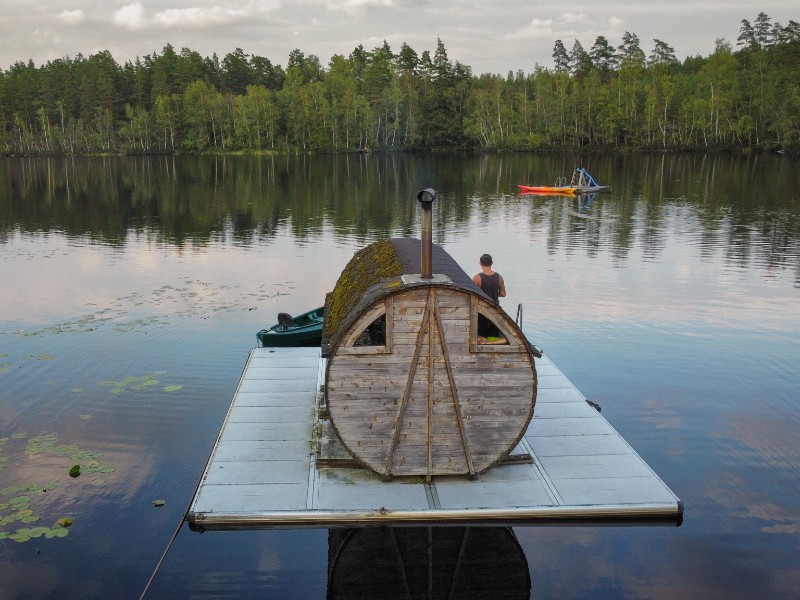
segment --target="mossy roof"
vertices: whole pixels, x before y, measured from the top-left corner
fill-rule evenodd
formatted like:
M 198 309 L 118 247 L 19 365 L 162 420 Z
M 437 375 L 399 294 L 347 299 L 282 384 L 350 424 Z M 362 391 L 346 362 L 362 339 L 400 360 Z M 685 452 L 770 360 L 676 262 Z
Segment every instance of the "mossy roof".
M 336 340 L 360 315 L 377 301 L 409 285 L 402 282 L 402 275 L 420 273 L 421 251 L 421 239 L 395 238 L 376 242 L 358 251 L 343 270 L 332 292 L 326 296 L 325 317 L 322 342 L 323 355 L 327 355 Z M 432 273 L 446 275 L 451 281 L 453 286 L 465 289 L 488 299 L 484 293 L 443 248 L 435 244 L 432 248 Z M 412 285 L 426 285 L 418 283 Z

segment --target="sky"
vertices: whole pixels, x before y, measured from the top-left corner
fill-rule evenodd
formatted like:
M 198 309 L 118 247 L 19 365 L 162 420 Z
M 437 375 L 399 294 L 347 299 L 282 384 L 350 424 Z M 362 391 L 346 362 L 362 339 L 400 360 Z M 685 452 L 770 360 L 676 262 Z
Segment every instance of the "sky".
M 396 53 L 405 42 L 419 54 L 428 49 L 432 54 L 441 38 L 451 61 L 461 61 L 477 75 L 484 73 L 532 72 L 537 65 L 551 69 L 554 42 L 560 38 L 569 51 L 577 38 L 588 51 L 599 34 L 605 36 L 611 45 L 618 46 L 626 30 L 640 37 L 642 50 L 649 56 L 655 37 L 673 47 L 679 59 L 698 54 L 706 56 L 713 52 L 716 38 L 725 38 L 735 46 L 742 18 L 753 22 L 760 10 L 785 26 L 789 20 L 800 21 L 800 4 L 795 0 L 731 0 L 708 2 L 701 0 L 673 0 L 657 2 L 638 0 L 580 0 L 567 4 L 526 0 L 464 2 L 451 0 L 217 0 L 0 0 L 0 69 L 6 69 L 15 62 L 32 59 L 37 66 L 54 59 L 109 50 L 119 64 L 163 49 L 169 43 L 178 51 L 184 46 L 205 56 L 222 56 L 238 48 L 284 66 L 292 49 L 317 56 L 325 67 L 334 53 L 346 56 L 361 43 L 367 51 L 382 45 L 385 40 Z

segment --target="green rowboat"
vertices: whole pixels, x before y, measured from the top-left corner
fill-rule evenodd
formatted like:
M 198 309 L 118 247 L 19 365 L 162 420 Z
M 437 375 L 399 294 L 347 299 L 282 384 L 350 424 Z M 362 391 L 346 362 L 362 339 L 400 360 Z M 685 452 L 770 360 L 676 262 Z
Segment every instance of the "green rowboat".
M 324 307 L 320 307 L 295 317 L 285 313 L 278 313 L 278 323 L 266 329 L 259 331 L 256 335 L 259 347 L 316 346 L 320 345 L 321 341 L 324 316 Z

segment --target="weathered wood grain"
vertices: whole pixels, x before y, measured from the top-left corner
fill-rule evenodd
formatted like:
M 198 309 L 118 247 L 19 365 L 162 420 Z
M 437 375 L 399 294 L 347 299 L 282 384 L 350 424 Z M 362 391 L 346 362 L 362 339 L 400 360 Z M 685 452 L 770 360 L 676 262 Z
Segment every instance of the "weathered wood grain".
M 358 460 L 383 475 L 409 474 L 429 476 L 445 473 L 476 474 L 501 459 L 518 443 L 533 414 L 537 383 L 535 366 L 523 336 L 506 314 L 496 305 L 458 288 L 421 285 L 391 294 L 391 305 L 385 304 L 386 299 L 366 310 L 342 338 L 344 342 L 332 350 L 326 377 L 326 404 L 334 427 L 344 446 Z M 391 326 L 391 344 L 380 350 L 347 347 L 384 311 Z M 481 346 L 477 344 L 477 316 L 480 312 L 496 323 L 510 343 L 503 346 Z

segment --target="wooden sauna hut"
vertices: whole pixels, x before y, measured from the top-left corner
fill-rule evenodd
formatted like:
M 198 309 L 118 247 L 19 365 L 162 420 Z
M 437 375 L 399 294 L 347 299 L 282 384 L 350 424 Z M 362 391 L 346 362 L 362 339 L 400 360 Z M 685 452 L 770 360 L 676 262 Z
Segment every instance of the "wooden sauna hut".
M 429 189 L 430 200 L 420 199 L 423 207 L 423 239 L 392 239 L 375 242 L 356 253 L 342 272 L 332 292 L 326 298 L 321 354 L 327 359 L 325 382 L 325 403 L 336 435 L 355 460 L 385 477 L 455 475 L 475 476 L 500 462 L 517 446 L 533 415 L 537 386 L 534 350 L 515 322 L 473 282 L 448 253 L 431 242 L 430 205 L 435 194 Z

